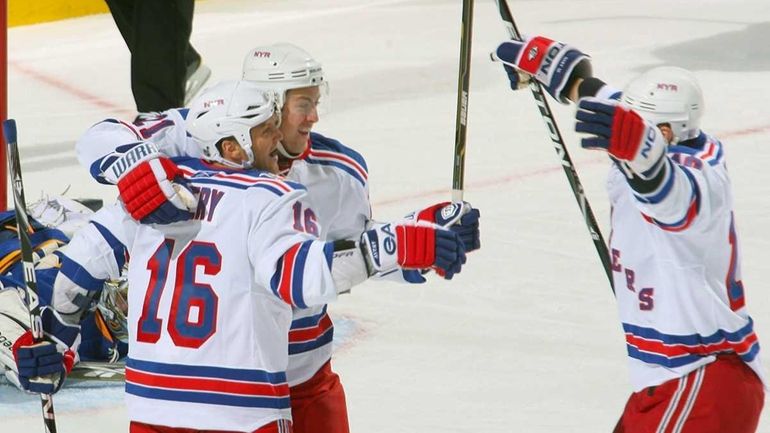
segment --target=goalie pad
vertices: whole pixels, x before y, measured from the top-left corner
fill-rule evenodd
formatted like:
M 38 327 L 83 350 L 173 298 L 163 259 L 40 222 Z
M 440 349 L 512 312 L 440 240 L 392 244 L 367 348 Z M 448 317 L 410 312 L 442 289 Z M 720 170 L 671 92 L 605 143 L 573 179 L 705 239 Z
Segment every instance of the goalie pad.
M 20 384 L 18 376 L 18 369 L 14 357 L 12 348 L 15 342 L 29 330 L 29 324 L 30 316 L 21 294 L 16 288 L 0 288 L 0 366 L 7 380 L 19 389 L 23 389 Z

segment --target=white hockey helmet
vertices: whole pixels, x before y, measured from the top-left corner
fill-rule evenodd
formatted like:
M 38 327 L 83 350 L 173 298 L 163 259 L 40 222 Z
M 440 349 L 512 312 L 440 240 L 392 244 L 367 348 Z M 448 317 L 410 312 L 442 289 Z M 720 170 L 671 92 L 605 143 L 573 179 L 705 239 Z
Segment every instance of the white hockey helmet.
M 317 61 L 307 52 L 298 46 L 288 43 L 277 43 L 275 44 L 255 47 L 247 53 L 243 63 L 243 79 L 255 82 L 262 86 L 276 91 L 279 107 L 283 107 L 286 90 L 308 87 L 319 86 L 323 96 L 328 94 L 328 86 L 321 63 Z
M 700 134 L 700 122 L 704 107 L 702 91 L 694 75 L 690 72 L 678 67 L 664 66 L 654 68 L 633 79 L 626 87 L 623 92 L 623 102 L 636 111 L 647 120 L 657 125 L 669 123 L 674 136 L 674 143 L 694 138 Z
M 236 167 L 250 167 L 254 161 L 250 131 L 254 127 L 270 119 L 276 111 L 275 95 L 273 91 L 264 89 L 254 83 L 246 81 L 224 81 L 206 89 L 191 101 L 186 120 L 186 129 L 201 149 L 206 159 Z M 240 164 L 225 160 L 216 145 L 222 140 L 233 136 L 246 153 L 248 160 Z

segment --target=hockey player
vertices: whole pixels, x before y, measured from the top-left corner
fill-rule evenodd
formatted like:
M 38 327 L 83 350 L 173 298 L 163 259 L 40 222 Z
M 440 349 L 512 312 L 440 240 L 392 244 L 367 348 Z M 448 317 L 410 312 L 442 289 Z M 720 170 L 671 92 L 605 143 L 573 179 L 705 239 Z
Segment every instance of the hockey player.
M 693 74 L 677 67 L 657 67 L 632 80 L 622 92 L 592 76 L 589 57 L 573 47 L 542 37 L 536 37 L 523 41 L 504 41 L 493 54 L 507 66 L 514 90 L 534 76 L 558 102 L 578 101 L 576 131 L 587 134 L 580 142 L 583 148 L 607 152 L 612 162 L 608 183 L 612 231 L 610 241 L 611 261 L 621 322 L 626 338 L 633 391 L 614 432 L 750 433 L 756 430 L 764 399 L 758 341 L 747 308 L 741 276 L 740 254 L 733 207 L 733 200 L 722 142 L 700 130 L 700 121 L 704 108 L 702 92 Z
M 54 281 L 59 270 L 69 268 L 68 260 L 61 251 L 76 229 L 85 225 L 93 212 L 79 203 L 63 197 L 44 198 L 29 207 L 30 222 L 35 232 L 30 237 L 35 255 L 35 266 L 39 302 L 44 306 L 42 314 L 45 330 L 51 338 L 57 339 L 71 350 L 49 358 L 44 366 L 17 365 L 14 357 L 29 355 L 30 359 L 34 354 L 19 352 L 18 347 L 31 341 L 28 310 L 26 306 L 22 265 L 19 259 L 19 241 L 16 235 L 15 211 L 0 212 L 0 256 L 0 366 L 9 382 L 20 388 L 38 392 L 52 392 L 61 386 L 64 371 L 79 360 L 115 362 L 127 353 L 127 332 L 123 299 L 127 288 L 124 278 L 109 282 L 101 292 L 101 296 L 84 304 L 83 310 L 75 317 L 63 317 L 50 308 Z M 30 378 L 35 376 L 38 368 L 50 368 L 59 373 L 59 377 L 46 384 L 30 383 Z M 61 363 L 66 356 L 68 362 L 66 366 Z
M 318 118 L 318 104 L 327 87 L 322 65 L 299 47 L 284 43 L 253 48 L 244 59 L 243 78 L 276 91 L 281 112 L 281 130 L 283 137 L 278 146 L 278 163 L 287 178 L 307 186 L 307 200 L 316 213 L 307 222 L 310 227 L 317 227 L 319 237 L 328 241 L 354 237 L 372 223 L 368 187 L 368 173 L 365 160 L 359 153 L 335 140 L 311 131 Z M 188 218 L 191 214 L 178 197 L 183 185 L 173 183 L 174 168 L 158 169 L 173 166 L 162 156 L 200 155 L 199 149 L 187 140 L 182 121 L 184 110 L 169 110 L 157 118 L 137 125 L 125 125 L 116 120 L 95 125 L 78 143 L 79 159 L 101 183 L 118 183 L 124 202 L 135 218 L 147 222 L 168 222 Z M 324 305 L 295 310 L 289 340 L 290 361 L 287 375 L 292 397 L 292 409 L 295 431 L 302 433 L 345 433 L 349 431 L 344 391 L 338 376 L 331 368 L 333 325 Z M 462 237 L 467 251 L 479 248 L 478 211 L 467 206 L 441 203 L 416 213 L 411 217 L 448 225 Z M 131 143 L 141 139 L 152 141 L 159 151 L 123 170 L 121 179 L 105 170 L 120 153 L 104 154 L 121 144 Z M 418 271 L 393 273 L 386 278 L 418 282 L 425 281 Z M 117 142 L 115 133 L 123 133 Z M 136 184 L 143 185 L 138 188 L 129 187 Z M 449 212 L 441 214 L 445 207 Z
M 224 82 L 201 93 L 187 113 L 187 131 L 206 159 L 183 158 L 172 161 L 182 177 L 176 179 L 199 196 L 193 220 L 166 225 L 141 225 L 130 218 L 120 203 L 97 212 L 91 224 L 77 233 L 64 252 L 76 263 L 84 263 L 80 271 L 99 281 L 116 272 L 126 250 L 130 253 L 128 277 L 132 285 L 129 297 L 130 358 L 126 365 L 127 403 L 132 432 L 200 431 L 289 432 L 290 406 L 287 378 L 289 335 L 293 307 L 302 308 L 323 304 L 370 276 L 387 274 L 402 269 L 436 268 L 449 276 L 459 271 L 465 258 L 462 240 L 454 232 L 426 222 L 409 221 L 393 224 L 377 224 L 350 240 L 318 241 L 315 213 L 304 201 L 305 188 L 262 171 L 248 170 L 254 166 L 277 172 L 277 141 L 281 138 L 271 92 L 264 91 L 251 82 Z M 84 292 L 74 280 L 57 280 L 56 304 L 63 307 L 66 299 L 75 300 Z

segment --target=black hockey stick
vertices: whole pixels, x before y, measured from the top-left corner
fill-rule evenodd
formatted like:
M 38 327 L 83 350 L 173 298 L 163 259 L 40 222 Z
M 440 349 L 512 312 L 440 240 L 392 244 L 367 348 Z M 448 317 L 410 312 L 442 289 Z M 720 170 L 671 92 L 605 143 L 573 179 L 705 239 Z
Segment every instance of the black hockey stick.
M 464 165 L 466 145 L 466 139 L 470 70 L 473 13 L 473 6 L 474 0 L 463 0 L 462 21 L 458 83 L 455 138 L 453 169 L 452 202 L 459 202 L 463 201 L 464 175 Z
M 17 133 L 15 120 L 10 119 L 3 121 L 3 131 L 7 146 L 7 156 L 9 173 L 11 181 L 21 252 L 21 258 L 23 266 L 26 295 L 26 301 L 30 316 L 31 331 L 36 342 L 43 340 L 44 334 L 33 262 L 33 254 L 32 245 L 29 237 L 30 231 L 30 225 L 27 216 L 17 143 Z M 41 399 L 45 428 L 47 433 L 53 433 L 57 432 L 52 396 L 47 394 L 41 394 Z
M 582 213 L 586 224 L 610 284 L 611 290 L 615 293 L 612 275 L 610 259 L 607 247 L 576 171 L 557 125 L 555 119 L 540 85 L 534 78 L 530 83 L 530 87 L 557 153 L 560 157 L 562 166 Z M 520 40 L 521 38 L 506 0 L 496 0 L 500 15 L 512 39 Z

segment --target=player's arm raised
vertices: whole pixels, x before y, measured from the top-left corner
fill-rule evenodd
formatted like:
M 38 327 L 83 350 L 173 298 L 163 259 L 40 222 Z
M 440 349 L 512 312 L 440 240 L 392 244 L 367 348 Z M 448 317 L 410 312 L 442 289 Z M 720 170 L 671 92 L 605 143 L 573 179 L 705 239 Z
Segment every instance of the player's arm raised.
M 115 119 L 107 119 L 91 127 L 77 142 L 76 149 L 79 162 L 90 171 L 91 175 L 100 183 L 117 185 L 123 202 L 128 212 L 134 219 L 143 223 L 155 223 L 166 224 L 190 219 L 197 205 L 195 194 L 190 190 L 181 172 L 168 156 L 175 156 L 181 150 L 172 145 L 162 145 L 172 140 L 150 139 L 157 134 L 162 134 L 161 138 L 169 134 L 179 134 L 164 130 L 181 128 L 175 122 L 167 118 L 160 118 L 144 127 L 144 128 Z M 178 142 L 178 136 L 173 139 Z

